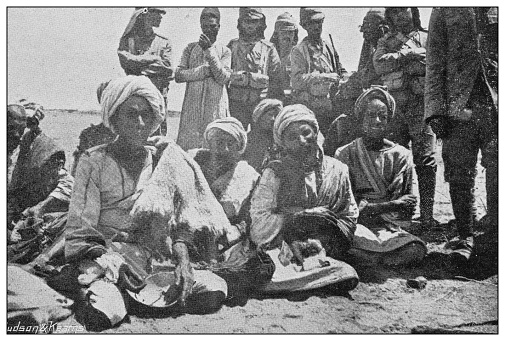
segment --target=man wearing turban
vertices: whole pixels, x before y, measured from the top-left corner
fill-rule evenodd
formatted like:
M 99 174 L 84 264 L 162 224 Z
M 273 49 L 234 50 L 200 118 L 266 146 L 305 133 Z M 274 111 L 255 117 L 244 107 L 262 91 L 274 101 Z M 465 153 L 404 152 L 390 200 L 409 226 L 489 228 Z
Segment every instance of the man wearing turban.
M 209 123 L 217 119 L 229 116 L 229 106 L 226 85 L 229 80 L 231 72 L 231 52 L 225 45 L 215 42 L 220 28 L 220 13 L 218 8 L 205 8 L 201 14 L 200 21 L 202 33 L 198 42 L 191 43 L 185 48 L 179 65 L 175 74 L 175 80 L 179 83 L 187 83 L 185 95 L 181 113 L 177 142 L 184 150 L 203 147 L 203 134 L 205 129 Z
M 382 87 L 372 87 L 361 95 L 356 102 L 355 107 L 356 122 L 360 122 L 363 136 L 340 148 L 335 152 L 335 157 L 348 166 L 353 191 L 360 210 L 357 227 L 350 252 L 358 261 L 368 265 L 379 264 L 390 266 L 404 265 L 417 262 L 423 259 L 427 250 L 424 242 L 404 230 L 412 225 L 412 218 L 417 200 L 412 191 L 413 167 L 412 154 L 409 150 L 386 139 L 388 132 L 387 126 L 394 116 L 396 108 L 395 99 Z
M 219 308 L 227 293 L 226 282 L 208 271 L 193 271 L 189 253 L 195 239 L 195 231 L 191 229 L 202 226 L 189 226 L 187 221 L 181 225 L 179 219 L 184 215 L 181 201 L 189 200 L 194 203 L 196 199 L 188 194 L 196 191 L 194 183 L 181 183 L 181 177 L 198 177 L 200 173 L 183 161 L 188 156 L 176 145 L 167 146 L 155 169 L 174 161 L 167 167 L 174 167 L 171 172 L 163 172 L 163 178 L 176 193 L 170 192 L 166 200 L 156 200 L 157 204 L 177 206 L 180 210 L 165 219 L 174 218 L 174 227 L 167 222 L 157 223 L 157 219 L 149 220 L 149 210 L 141 211 L 147 214 L 138 213 L 140 200 L 145 204 L 145 196 L 153 195 L 152 182 L 160 178 L 154 170 L 152 147 L 146 146 L 148 138 L 159 126 L 166 116 L 164 97 L 147 77 L 130 75 L 111 81 L 103 91 L 101 98 L 103 124 L 119 136 L 112 142 L 89 149 L 81 158 L 76 170 L 74 191 L 70 205 L 64 249 L 65 260 L 82 268 L 96 268 L 96 276 L 80 276 L 78 282 L 86 288 L 86 299 L 82 306 L 83 322 L 89 330 L 97 331 L 109 328 L 121 322 L 127 313 L 124 297 L 126 290 L 136 294 L 145 286 L 144 279 L 153 272 L 152 259 L 175 263 L 175 285 L 177 296 L 172 298 L 184 307 L 198 311 L 211 311 Z M 195 219 L 195 210 L 188 214 Z M 184 187 L 185 191 L 177 189 L 177 185 Z M 176 178 L 180 183 L 169 182 Z M 158 182 L 154 186 L 159 189 Z M 226 218 L 222 212 L 224 223 Z M 205 181 L 202 175 L 200 181 Z
M 260 8 L 242 7 L 239 10 L 238 29 L 240 38 L 231 40 L 228 45 L 231 51 L 231 65 L 232 71 L 229 88 L 230 102 L 230 114 L 240 120 L 246 130 L 251 122 L 253 110 L 263 96 L 278 97 L 280 87 L 279 82 L 280 60 L 274 45 L 263 38 L 266 27 L 266 19 Z

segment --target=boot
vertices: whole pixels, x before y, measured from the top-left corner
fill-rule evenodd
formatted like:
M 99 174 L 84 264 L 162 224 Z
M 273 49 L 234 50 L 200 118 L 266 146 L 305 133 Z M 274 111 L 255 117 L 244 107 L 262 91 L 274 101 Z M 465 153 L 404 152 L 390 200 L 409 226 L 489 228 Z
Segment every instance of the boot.
M 421 223 L 424 228 L 430 229 L 436 227 L 441 224 L 433 218 L 434 199 L 435 193 L 436 177 L 437 167 L 427 166 L 416 166 L 416 171 L 418 179 L 419 186 L 420 202 L 420 217 Z
M 450 193 L 453 210 L 459 235 L 459 241 L 450 256 L 459 263 L 463 261 L 468 261 L 473 250 L 473 226 L 475 210 L 474 204 L 473 181 L 469 183 L 450 183 Z

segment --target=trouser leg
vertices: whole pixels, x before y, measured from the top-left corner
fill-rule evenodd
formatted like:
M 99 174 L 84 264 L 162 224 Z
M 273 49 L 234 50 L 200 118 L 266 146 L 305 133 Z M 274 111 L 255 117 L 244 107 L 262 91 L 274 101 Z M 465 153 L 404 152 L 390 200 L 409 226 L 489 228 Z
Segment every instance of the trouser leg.
M 419 186 L 421 221 L 433 221 L 433 211 L 436 182 L 436 175 L 437 167 L 435 157 L 435 153 L 436 137 L 431 128 L 424 121 L 424 108 L 422 99 L 418 99 L 409 104 L 409 111 L 408 120 L 409 132 L 412 142 L 412 148 Z
M 444 140 L 442 154 L 445 167 L 445 178 L 450 186 L 450 193 L 454 215 L 459 234 L 462 239 L 472 235 L 475 212 L 474 200 L 474 186 L 476 171 L 477 156 L 479 148 L 478 136 L 477 135 L 478 131 L 475 122 L 455 122 L 451 128 L 450 136 Z
M 421 221 L 428 221 L 433 217 L 434 201 L 436 181 L 436 175 L 437 167 L 425 166 L 416 166 L 416 172 L 418 177 L 420 202 Z

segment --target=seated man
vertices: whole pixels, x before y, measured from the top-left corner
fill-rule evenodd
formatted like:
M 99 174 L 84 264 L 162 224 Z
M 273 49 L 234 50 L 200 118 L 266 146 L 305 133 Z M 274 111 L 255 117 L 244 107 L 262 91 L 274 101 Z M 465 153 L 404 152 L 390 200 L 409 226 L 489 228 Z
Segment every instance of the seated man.
M 38 126 L 40 119 L 44 116 L 41 107 L 35 107 L 35 115 L 28 117 L 25 108 L 21 105 L 14 104 L 8 106 L 8 152 L 9 156 L 8 197 L 8 229 L 14 232 L 10 233 L 9 242 L 14 243 L 33 238 L 38 233 L 29 231 L 34 223 L 38 225 L 43 223 L 42 219 L 46 213 L 67 212 L 73 185 L 73 177 L 64 169 L 65 159 L 65 152 L 54 140 L 44 134 Z M 28 253 L 26 244 L 23 250 L 13 247 L 9 249 L 9 261 L 25 263 L 33 259 L 34 254 L 40 251 L 35 249 Z M 57 235 L 60 231 L 63 224 L 59 224 L 58 231 L 54 231 Z M 52 231 L 46 223 L 45 231 Z M 29 130 L 23 134 L 28 122 Z M 60 217 L 59 213 L 52 218 Z M 46 217 L 45 221 L 53 220 Z M 62 219 L 55 219 L 60 223 Z M 27 252 L 23 257 L 21 254 Z
M 239 120 L 231 117 L 216 120 L 208 125 L 204 134 L 204 140 L 210 149 L 193 149 L 188 152 L 199 165 L 212 191 L 223 208 L 230 222 L 236 229 L 232 229 L 232 234 L 227 237 L 227 242 L 233 244 L 246 235 L 250 225 L 249 207 L 251 194 L 260 175 L 246 161 L 240 160 L 247 146 L 247 134 Z
M 335 157 L 348 165 L 353 191 L 359 206 L 360 212 L 356 231 L 350 253 L 360 260 L 370 264 L 381 263 L 388 266 L 409 264 L 422 260 L 427 250 L 424 242 L 402 229 L 411 225 L 411 221 L 417 200 L 412 191 L 413 162 L 411 152 L 407 149 L 386 139 L 388 124 L 395 112 L 395 102 L 392 96 L 381 87 L 373 87 L 361 95 L 356 102 L 355 110 L 363 119 L 362 128 L 364 136 L 336 150 Z
M 327 268 L 322 264 L 330 265 L 343 257 L 350 248 L 356 225 L 358 209 L 351 190 L 347 166 L 333 158 L 323 155 L 318 139 L 319 125 L 313 112 L 304 105 L 297 104 L 284 107 L 275 120 L 273 129 L 275 142 L 280 148 L 280 158 L 270 162 L 264 170 L 251 200 L 251 240 L 262 249 L 276 251 L 269 254 L 277 264 L 273 281 L 278 280 L 277 287 L 282 285 L 282 277 L 288 280 L 285 290 L 303 290 L 329 284 L 336 284 L 345 280 L 348 284 L 347 289 L 353 289 L 357 284 L 357 277 L 353 269 L 344 263 L 340 262 L 337 270 L 331 274 L 332 278 L 327 278 L 315 284 L 318 274 L 310 271 Z M 296 288 L 292 286 L 305 272 L 310 274 L 305 283 Z M 276 290 L 271 285 L 265 290 Z M 314 263 L 309 260 L 314 258 L 318 258 Z M 329 274 L 323 273 L 323 277 Z
M 256 171 L 261 172 L 263 168 L 270 159 L 275 158 L 274 155 L 276 153 L 273 136 L 273 126 L 275 118 L 283 108 L 282 102 L 276 99 L 264 99 L 256 106 L 253 112 L 251 129 L 248 135 L 248 144 L 244 154 L 244 158 Z
M 167 262 L 167 267 L 175 271 L 176 300 L 186 311 L 206 313 L 219 309 L 227 294 L 227 285 L 223 279 L 206 270 L 193 270 L 192 264 L 201 261 L 211 262 L 215 257 L 215 241 L 229 225 L 224 212 L 213 196 L 198 166 L 176 144 L 168 144 L 154 170 L 151 148 L 145 146 L 149 137 L 165 118 L 165 105 L 162 95 L 146 76 L 126 76 L 110 82 L 101 96 L 103 124 L 119 136 L 111 143 L 90 149 L 81 158 L 76 169 L 76 182 L 70 207 L 64 249 L 66 261 L 79 264 L 83 261 L 92 261 L 100 276 L 79 280 L 87 292 L 81 316 L 87 329 L 98 330 L 109 328 L 119 323 L 128 314 L 124 299 L 125 289 L 138 293 L 143 287 L 142 282 L 156 270 L 152 261 Z

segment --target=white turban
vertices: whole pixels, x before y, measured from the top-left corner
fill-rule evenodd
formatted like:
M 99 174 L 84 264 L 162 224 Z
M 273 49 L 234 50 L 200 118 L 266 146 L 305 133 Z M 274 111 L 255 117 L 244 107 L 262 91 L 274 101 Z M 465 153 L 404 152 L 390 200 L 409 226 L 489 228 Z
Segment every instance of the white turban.
M 104 125 L 116 133 L 110 123 L 110 119 L 116 112 L 119 106 L 132 96 L 136 95 L 144 98 L 150 103 L 155 120 L 155 124 L 152 129 L 151 134 L 155 131 L 164 120 L 166 115 L 165 105 L 163 96 L 153 84 L 150 79 L 144 76 L 139 76 L 129 75 L 111 81 L 103 91 L 100 102 L 102 106 L 102 120 Z
M 273 135 L 274 133 L 274 140 L 277 145 L 284 147 L 282 141 L 282 135 L 283 133 L 291 123 L 298 122 L 306 122 L 311 125 L 312 125 L 315 130 L 316 135 L 317 135 L 319 139 L 319 128 L 317 120 L 313 112 L 308 108 L 304 105 L 300 104 L 295 104 L 284 107 L 276 118 L 274 122 Z
M 206 128 L 204 134 L 204 138 L 207 145 L 212 136 L 213 130 L 219 129 L 229 134 L 236 139 L 240 146 L 239 154 L 244 154 L 247 144 L 247 134 L 240 121 L 233 117 L 227 117 L 225 118 L 218 119 L 210 123 Z
M 259 102 L 257 106 L 255 108 L 252 115 L 252 122 L 257 123 L 261 116 L 265 113 L 271 109 L 278 109 L 278 111 L 282 110 L 283 106 L 283 104 L 280 100 L 274 99 L 263 99 L 263 100 Z

